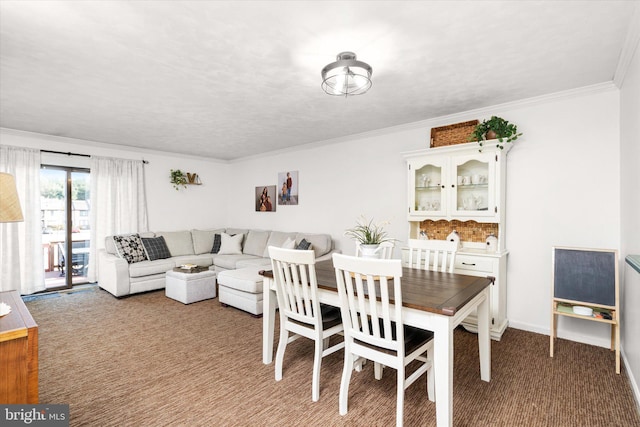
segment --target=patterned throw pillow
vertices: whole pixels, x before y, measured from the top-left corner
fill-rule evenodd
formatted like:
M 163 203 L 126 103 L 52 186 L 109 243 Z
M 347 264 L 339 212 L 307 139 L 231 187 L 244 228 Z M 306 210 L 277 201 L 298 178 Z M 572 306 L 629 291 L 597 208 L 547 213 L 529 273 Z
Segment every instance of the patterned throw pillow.
M 311 248 L 311 243 L 307 241 L 307 240 L 303 238 L 298 244 L 295 249 L 302 250 L 310 250 Z
M 147 258 L 152 261 L 154 260 L 170 258 L 171 254 L 167 246 L 163 236 L 151 238 L 142 238 L 142 241 Z
M 214 240 L 212 248 L 211 253 L 217 254 L 220 250 L 221 246 L 221 235 L 219 234 L 215 234 L 214 236 Z
M 115 244 L 118 255 L 129 263 L 133 263 L 143 261 L 147 259 L 143 244 L 139 234 L 133 234 L 129 235 L 125 235 L 113 236 L 114 244 Z

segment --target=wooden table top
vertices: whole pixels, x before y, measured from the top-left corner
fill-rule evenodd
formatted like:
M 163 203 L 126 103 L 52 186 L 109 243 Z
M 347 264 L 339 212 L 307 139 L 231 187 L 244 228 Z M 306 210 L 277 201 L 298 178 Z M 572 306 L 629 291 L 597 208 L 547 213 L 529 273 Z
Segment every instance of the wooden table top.
M 38 328 L 36 323 L 31 316 L 25 304 L 17 291 L 0 292 L 0 302 L 3 302 L 11 307 L 11 312 L 7 315 L 0 318 L 0 342 L 27 336 L 29 328 Z
M 442 272 L 437 272 L 426 270 L 403 267 L 403 275 L 401 279 L 403 306 L 410 308 L 444 315 L 452 316 L 466 304 L 488 286 L 494 282 L 495 278 L 491 277 L 481 277 Z M 319 288 L 330 290 L 337 292 L 337 284 L 332 260 L 326 260 L 315 263 L 316 274 Z M 273 279 L 272 271 L 265 271 L 261 274 Z

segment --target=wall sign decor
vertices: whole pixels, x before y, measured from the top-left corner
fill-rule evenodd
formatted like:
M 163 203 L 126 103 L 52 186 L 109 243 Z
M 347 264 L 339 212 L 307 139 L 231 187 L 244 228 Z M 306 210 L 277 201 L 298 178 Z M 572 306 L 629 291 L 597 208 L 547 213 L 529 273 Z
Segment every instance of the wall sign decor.
M 175 170 L 171 169 L 170 172 L 170 182 L 174 187 L 177 191 L 181 187 L 186 189 L 186 185 L 201 185 L 202 183 L 197 173 L 184 172 L 179 169 Z
M 276 197 L 276 188 L 275 184 L 270 186 L 260 186 L 255 188 L 255 204 L 257 212 L 276 212 L 276 203 L 274 202 Z
M 287 171 L 278 173 L 278 205 L 298 205 L 299 202 L 298 171 Z
M 195 185 L 200 185 L 201 183 L 200 179 L 197 173 L 191 173 L 187 172 L 187 178 L 188 184 Z

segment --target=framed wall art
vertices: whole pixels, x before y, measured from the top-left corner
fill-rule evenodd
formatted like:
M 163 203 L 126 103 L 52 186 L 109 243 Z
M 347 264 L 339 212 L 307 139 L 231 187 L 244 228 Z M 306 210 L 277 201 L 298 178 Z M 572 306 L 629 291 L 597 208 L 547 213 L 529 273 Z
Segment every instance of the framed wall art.
M 276 205 L 275 201 L 276 197 L 276 188 L 275 184 L 270 186 L 260 186 L 255 188 L 255 204 L 257 212 L 276 212 Z
M 278 173 L 278 184 L 277 188 L 278 192 L 278 205 L 298 205 L 299 202 L 298 171 L 287 171 Z

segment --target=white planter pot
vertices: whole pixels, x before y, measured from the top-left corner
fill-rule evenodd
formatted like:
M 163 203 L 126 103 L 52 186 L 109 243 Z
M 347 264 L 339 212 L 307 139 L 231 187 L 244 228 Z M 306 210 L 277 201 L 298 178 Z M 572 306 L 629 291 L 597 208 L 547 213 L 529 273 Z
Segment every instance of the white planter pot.
M 370 244 L 366 245 L 362 244 L 364 245 L 360 245 L 362 258 L 367 258 L 378 259 L 380 256 L 380 245 L 376 244 L 374 245 Z

